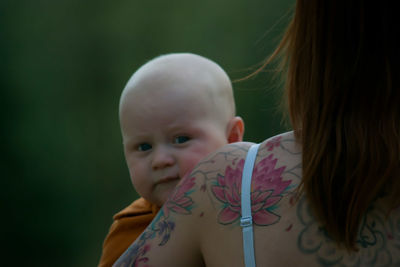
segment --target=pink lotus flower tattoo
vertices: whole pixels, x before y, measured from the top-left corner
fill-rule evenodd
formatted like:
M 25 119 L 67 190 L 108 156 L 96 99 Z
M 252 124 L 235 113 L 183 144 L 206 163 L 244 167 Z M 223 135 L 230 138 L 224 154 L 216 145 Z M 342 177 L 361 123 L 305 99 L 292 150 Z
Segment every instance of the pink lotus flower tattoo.
M 184 179 L 183 183 L 177 186 L 176 188 L 163 207 L 163 211 L 165 218 L 168 218 L 170 210 L 171 211 L 172 211 L 179 214 L 190 214 L 193 203 L 192 199 L 188 195 L 193 191 L 189 191 L 194 187 L 195 183 L 195 177 L 193 177 L 188 179 Z
M 292 181 L 283 181 L 281 175 L 285 168 L 285 166 L 275 169 L 277 159 L 273 159 L 273 154 L 259 162 L 255 167 L 253 171 L 251 197 L 251 203 L 253 222 L 257 225 L 268 225 L 273 224 L 279 221 L 280 216 L 273 212 L 281 198 L 284 192 Z M 212 191 L 216 198 L 225 205 L 218 215 L 218 219 L 221 224 L 230 224 L 238 220 L 241 215 L 241 186 L 242 174 L 244 163 L 243 158 L 237 165 L 235 169 L 229 166 L 225 169 L 225 176 L 218 175 L 216 185 L 212 186 Z
M 268 148 L 268 151 L 272 151 L 274 148 L 275 147 L 279 147 L 280 145 L 280 141 L 281 143 L 282 136 L 278 136 L 271 139 L 271 140 L 267 142 L 265 146 Z

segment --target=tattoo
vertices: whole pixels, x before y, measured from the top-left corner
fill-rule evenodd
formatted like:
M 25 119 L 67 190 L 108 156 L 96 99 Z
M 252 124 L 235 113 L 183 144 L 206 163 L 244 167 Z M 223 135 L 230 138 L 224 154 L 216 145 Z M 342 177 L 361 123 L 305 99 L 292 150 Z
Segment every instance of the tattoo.
M 218 178 L 219 174 L 218 175 L 218 170 L 214 170 L 204 171 L 200 168 L 196 168 L 199 169 L 192 173 L 192 176 L 196 176 L 199 179 L 203 179 L 200 187 L 200 192 L 207 193 L 208 199 L 209 197 L 210 202 L 214 207 L 214 209 L 217 209 L 214 202 L 216 196 L 212 192 L 209 187 L 215 185 L 214 181 Z M 221 151 L 216 153 L 211 159 L 200 162 L 197 167 L 205 166 L 208 168 L 214 164 L 215 164 L 217 158 L 222 158 L 226 162 L 232 162 L 233 165 L 236 165 L 236 163 L 243 153 L 248 151 L 241 146 L 235 144 L 231 144 L 231 150 L 227 151 Z
M 273 151 L 274 147 L 280 147 L 280 143 L 281 143 L 282 136 L 276 136 L 266 143 L 265 147 L 266 147 L 268 151 Z
M 253 170 L 252 179 L 251 202 L 252 215 L 254 224 L 260 226 L 265 226 L 275 224 L 280 220 L 280 216 L 277 212 L 278 205 L 283 196 L 290 187 L 292 180 L 283 180 L 282 176 L 288 166 L 282 166 L 276 169 L 277 160 L 271 152 L 276 148 L 281 148 L 286 152 L 290 151 L 281 143 L 288 140 L 282 140 L 282 136 L 277 136 L 266 143 L 264 147 L 269 155 L 264 157 L 261 161 L 256 164 Z M 218 174 L 211 187 L 211 191 L 216 199 L 223 204 L 218 216 L 218 223 L 225 225 L 237 223 L 241 216 L 241 192 L 242 174 L 245 160 L 241 159 L 237 162 L 234 157 L 231 166 L 227 166 L 224 174 Z M 295 168 L 300 168 L 300 164 L 288 170 L 296 177 Z
M 193 188 L 195 185 L 195 176 L 188 179 L 183 179 L 183 183 L 176 187 L 176 188 L 165 204 L 162 209 L 167 219 L 169 216 L 169 212 L 172 211 L 178 214 L 185 214 L 183 215 L 191 214 L 191 210 L 194 203 L 189 195 L 194 191 Z
M 247 152 L 247 148 L 240 145 L 230 144 L 230 150 L 217 152 L 213 157 L 198 164 L 195 170 L 188 179 L 184 178 L 170 197 L 151 224 L 139 238 L 128 249 L 113 266 L 148 266 L 149 259 L 146 255 L 150 248 L 150 239 L 152 245 L 155 240 L 159 241 L 157 246 L 164 246 L 169 240 L 175 229 L 175 222 L 170 214 L 177 214 L 186 215 L 191 214 L 195 204 L 191 196 L 196 187 L 197 192 L 208 194 L 210 202 L 218 212 L 218 223 L 225 225 L 237 223 L 241 215 L 240 202 L 242 173 L 244 165 L 243 152 Z M 276 149 L 280 149 L 281 153 L 286 153 L 293 156 L 298 156 L 297 152 L 285 145 L 295 141 L 291 139 L 278 137 L 270 140 L 258 151 L 263 159 L 254 166 L 252 179 L 251 202 L 254 225 L 265 226 L 277 223 L 281 218 L 278 210 L 278 206 L 283 196 L 288 193 L 290 188 L 294 186 L 292 182 L 301 176 L 297 173 L 301 168 L 300 164 L 293 166 L 277 166 L 278 160 L 274 154 Z M 224 161 L 230 163 L 221 174 L 220 169 L 212 170 L 215 163 Z M 205 216 L 203 211 L 199 211 L 199 218 Z M 292 224 L 287 230 L 291 230 Z
M 256 164 L 253 171 L 251 199 L 251 205 L 254 223 L 257 225 L 270 225 L 279 221 L 280 216 L 273 211 L 281 199 L 284 192 L 292 181 L 283 181 L 281 175 L 286 167 L 275 168 L 277 159 L 273 159 L 273 154 Z M 225 171 L 225 175 L 218 175 L 215 184 L 211 189 L 214 195 L 219 201 L 223 203 L 223 207 L 218 216 L 218 222 L 221 224 L 230 224 L 238 221 L 241 215 L 241 187 L 242 173 L 244 165 L 244 160 L 242 159 L 237 164 L 235 168 L 228 166 Z
M 146 255 L 150 248 L 150 245 L 146 242 L 157 237 L 160 241 L 158 245 L 162 246 L 166 244 L 170 238 L 172 232 L 175 228 L 175 223 L 171 220 L 170 215 L 172 213 L 181 214 L 185 215 L 190 214 L 194 204 L 190 195 L 193 191 L 193 187 L 195 186 L 195 176 L 188 179 L 183 179 L 183 183 L 178 185 L 163 207 L 149 226 L 142 234 L 134 244 L 129 247 L 113 266 L 126 266 L 143 267 L 148 266 L 147 263 L 149 260 Z
M 318 262 L 323 266 L 400 266 L 400 258 L 393 259 L 393 251 L 397 251 L 396 255 L 400 255 L 400 246 L 399 241 L 391 240 L 392 233 L 400 231 L 400 218 L 393 216 L 387 221 L 384 213 L 372 207 L 368 210 L 361 223 L 356 243 L 359 245 L 360 253 L 348 253 L 345 251 L 337 249 L 336 243 L 331 239 L 323 228 L 319 226 L 317 222 L 311 213 L 310 207 L 306 203 L 304 196 L 298 203 L 297 214 L 303 228 L 298 238 L 298 247 L 300 251 L 306 254 L 314 254 Z M 390 225 L 397 225 L 397 229 L 393 229 Z

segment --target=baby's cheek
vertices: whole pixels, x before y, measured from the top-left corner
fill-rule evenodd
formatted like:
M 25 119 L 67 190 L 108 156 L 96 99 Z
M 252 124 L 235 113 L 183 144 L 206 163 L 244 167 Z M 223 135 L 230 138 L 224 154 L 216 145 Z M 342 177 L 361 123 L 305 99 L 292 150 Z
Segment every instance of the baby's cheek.
M 181 176 L 184 175 L 185 175 L 189 172 L 191 172 L 196 165 L 208 154 L 206 153 L 193 153 L 185 156 L 183 164 L 181 166 Z
M 130 176 L 131 181 L 134 186 L 135 186 L 134 173 L 131 169 L 132 168 L 128 168 Z
M 150 187 L 151 187 L 151 179 L 149 179 L 149 175 L 147 175 L 139 168 L 129 168 L 130 176 L 132 184 L 137 192 L 141 195 L 147 195 Z

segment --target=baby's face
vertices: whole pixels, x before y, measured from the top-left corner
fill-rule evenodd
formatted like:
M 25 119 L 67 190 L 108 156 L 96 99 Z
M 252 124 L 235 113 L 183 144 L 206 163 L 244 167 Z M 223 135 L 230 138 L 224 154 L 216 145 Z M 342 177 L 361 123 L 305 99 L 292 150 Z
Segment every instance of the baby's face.
M 168 94 L 156 92 L 146 96 L 140 93 L 130 96 L 121 113 L 121 125 L 124 143 L 124 151 L 132 182 L 137 192 L 149 201 L 161 207 L 181 178 L 191 170 L 206 155 L 227 143 L 227 139 L 225 131 L 225 125 L 218 125 L 216 119 L 211 117 L 206 107 L 200 105 L 196 99 L 186 98 L 174 93 Z

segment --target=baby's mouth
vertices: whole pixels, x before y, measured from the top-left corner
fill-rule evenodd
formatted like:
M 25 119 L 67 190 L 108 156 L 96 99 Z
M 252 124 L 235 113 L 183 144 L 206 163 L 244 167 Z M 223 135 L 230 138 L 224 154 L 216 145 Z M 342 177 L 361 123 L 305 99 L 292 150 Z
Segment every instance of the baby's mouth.
M 175 181 L 178 181 L 179 179 L 179 177 L 177 176 L 167 176 L 169 177 L 165 177 L 159 180 L 156 184 L 160 184 L 167 183 Z

